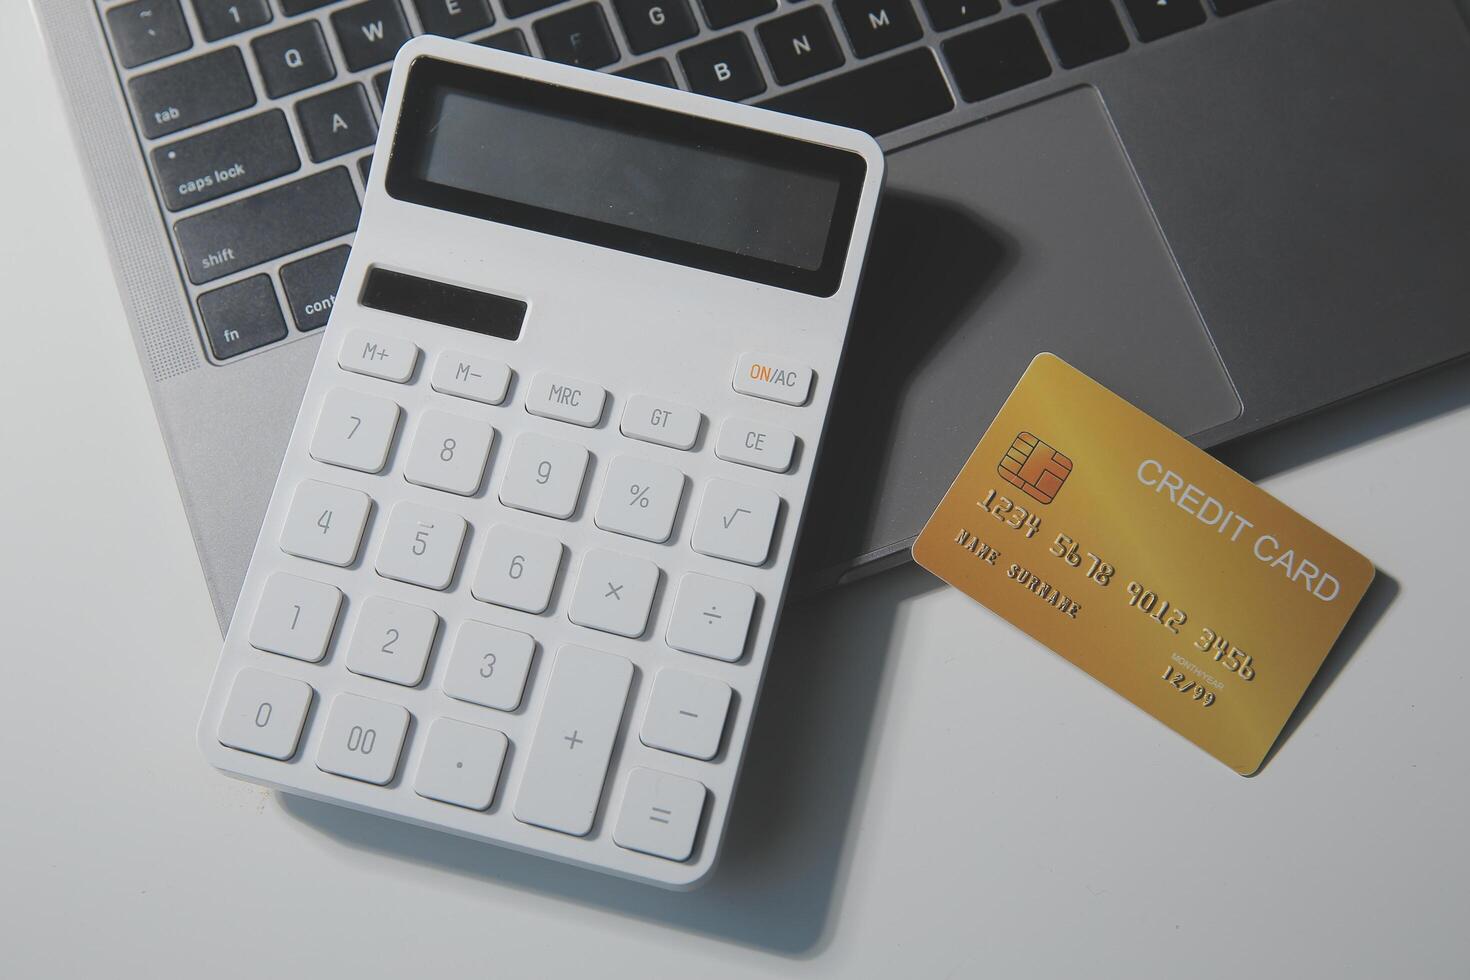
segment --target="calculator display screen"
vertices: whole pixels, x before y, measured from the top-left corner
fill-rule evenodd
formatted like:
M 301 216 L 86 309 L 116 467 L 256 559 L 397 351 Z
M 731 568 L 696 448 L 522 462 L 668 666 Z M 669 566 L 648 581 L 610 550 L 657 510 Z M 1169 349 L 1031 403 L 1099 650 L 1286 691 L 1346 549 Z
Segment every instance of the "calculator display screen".
M 819 295 L 830 295 L 839 285 L 865 167 L 857 154 L 791 138 L 535 81 L 425 58 L 413 63 L 390 161 L 387 187 L 393 197 L 641 255 Z

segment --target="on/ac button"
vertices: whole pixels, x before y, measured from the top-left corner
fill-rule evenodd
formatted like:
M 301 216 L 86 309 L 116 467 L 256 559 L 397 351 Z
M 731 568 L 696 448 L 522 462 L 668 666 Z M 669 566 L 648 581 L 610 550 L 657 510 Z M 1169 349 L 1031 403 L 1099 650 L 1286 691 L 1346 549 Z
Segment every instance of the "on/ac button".
M 769 355 L 747 353 L 740 356 L 733 381 L 733 387 L 738 392 L 791 405 L 804 405 L 809 397 L 812 381 L 812 370 L 808 367 Z

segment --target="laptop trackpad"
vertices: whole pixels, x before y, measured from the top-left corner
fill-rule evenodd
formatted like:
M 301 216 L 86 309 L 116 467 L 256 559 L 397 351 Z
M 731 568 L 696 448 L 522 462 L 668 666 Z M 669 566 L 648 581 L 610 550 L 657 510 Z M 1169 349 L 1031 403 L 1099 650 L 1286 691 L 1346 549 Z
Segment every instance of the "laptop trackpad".
M 890 155 L 888 180 L 819 474 L 801 559 L 807 574 L 852 560 L 914 537 L 1030 360 L 1040 350 L 1057 354 L 1183 434 L 1193 434 L 1237 417 L 1241 405 L 1207 334 L 1095 88 L 1079 88 Z

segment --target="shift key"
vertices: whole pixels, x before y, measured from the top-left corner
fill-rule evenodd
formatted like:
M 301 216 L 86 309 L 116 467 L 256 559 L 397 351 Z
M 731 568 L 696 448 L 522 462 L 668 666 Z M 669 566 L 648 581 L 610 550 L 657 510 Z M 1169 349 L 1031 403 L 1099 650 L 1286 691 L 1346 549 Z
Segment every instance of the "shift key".
M 175 211 L 212 200 L 295 171 L 299 168 L 299 159 L 284 113 L 279 110 L 271 110 L 155 149 L 151 156 L 167 209 Z
M 174 227 L 189 279 L 194 285 L 203 283 L 355 231 L 361 209 L 347 169 L 338 167 L 278 186 L 203 213 L 178 220 Z

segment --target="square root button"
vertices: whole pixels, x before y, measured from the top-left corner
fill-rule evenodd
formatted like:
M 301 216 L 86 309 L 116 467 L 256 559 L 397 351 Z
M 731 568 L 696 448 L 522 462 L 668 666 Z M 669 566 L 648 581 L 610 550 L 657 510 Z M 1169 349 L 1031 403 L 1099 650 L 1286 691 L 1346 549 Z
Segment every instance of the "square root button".
M 674 861 L 684 862 L 690 857 L 705 802 L 706 789 L 699 781 L 639 767 L 630 773 L 613 836 L 618 846 Z

